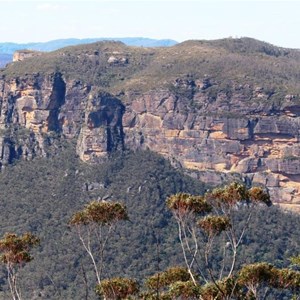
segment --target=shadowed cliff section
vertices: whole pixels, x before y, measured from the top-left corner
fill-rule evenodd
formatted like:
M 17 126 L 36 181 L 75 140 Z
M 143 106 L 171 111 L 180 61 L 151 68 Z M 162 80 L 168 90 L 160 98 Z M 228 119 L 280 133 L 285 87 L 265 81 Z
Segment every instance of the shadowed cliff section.
M 48 130 L 51 131 L 60 132 L 61 130 L 61 125 L 58 118 L 61 106 L 63 106 L 65 102 L 66 85 L 64 81 L 59 73 L 56 73 L 54 79 L 52 92 L 50 96 L 50 101 L 46 109 L 50 111 L 49 114 L 47 121 L 48 121 Z
M 105 92 L 92 91 L 88 98 L 85 111 L 85 121 L 82 125 L 77 144 L 77 151 L 79 154 L 81 159 L 85 161 L 95 162 L 105 158 L 108 154 L 125 151 L 123 124 L 123 116 L 125 111 L 125 107 L 119 99 Z

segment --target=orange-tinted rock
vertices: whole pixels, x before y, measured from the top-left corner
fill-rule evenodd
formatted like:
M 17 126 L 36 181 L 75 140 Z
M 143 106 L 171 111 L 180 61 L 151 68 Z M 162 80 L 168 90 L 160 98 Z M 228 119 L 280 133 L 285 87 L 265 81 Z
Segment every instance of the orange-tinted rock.
M 211 99 L 208 94 L 209 86 L 201 81 L 178 80 L 173 84 L 194 92 L 183 98 L 170 90 L 149 91 L 139 95 L 125 94 L 126 107 L 118 97 L 74 80 L 66 80 L 62 74 L 57 73 L 45 76 L 37 75 L 0 81 L 0 127 L 4 129 L 10 126 L 24 128 L 30 132 L 30 136 L 19 149 L 12 140 L 0 138 L 1 165 L 5 165 L 10 162 L 13 154 L 20 153 L 19 158 L 29 159 L 35 155 L 40 156 L 45 155 L 44 136 L 53 131 L 61 134 L 68 139 L 77 139 L 77 153 L 83 161 L 95 162 L 106 157 L 108 153 L 125 149 L 150 149 L 170 159 L 174 165 L 183 166 L 195 177 L 211 184 L 216 184 L 239 177 L 254 183 L 266 186 L 269 190 L 274 201 L 294 204 L 300 202 L 300 107 L 291 103 L 294 98 L 284 100 L 282 107 L 277 107 L 275 116 L 273 106 L 255 101 L 249 102 L 243 90 L 259 99 L 264 91 L 258 90 L 248 92 L 249 86 L 243 86 L 233 91 L 230 97 L 224 92 L 218 92 L 215 98 Z M 296 114 L 291 118 L 286 112 Z

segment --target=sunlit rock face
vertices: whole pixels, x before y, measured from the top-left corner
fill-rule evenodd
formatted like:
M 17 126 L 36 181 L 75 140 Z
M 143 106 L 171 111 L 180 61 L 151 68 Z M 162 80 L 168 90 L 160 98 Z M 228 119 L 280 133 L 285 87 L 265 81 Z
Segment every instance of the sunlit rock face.
M 273 201 L 288 205 L 295 204 L 300 204 L 300 149 L 299 138 L 300 128 L 299 107 L 286 97 L 280 107 L 268 106 L 268 103 L 262 105 L 260 101 L 249 101 L 244 95 L 250 93 L 258 98 L 268 100 L 268 95 L 262 89 L 247 86 L 243 87 L 239 86 L 229 97 L 221 92 L 213 99 L 210 98 L 202 84 L 195 88 L 192 97 L 180 97 L 169 91 L 150 92 L 129 101 L 123 120 L 125 136 L 125 145 L 131 148 L 148 148 L 169 158 L 174 162 L 189 170 L 189 173 L 203 181 L 215 185 L 234 178 L 237 173 L 246 181 L 268 187 Z M 186 83 L 187 90 L 190 84 Z
M 277 106 L 268 103 L 269 95 L 262 88 L 248 85 L 233 87 L 230 95 L 219 91 L 212 96 L 208 91 L 210 86 L 216 84 L 207 78 L 194 80 L 176 79 L 170 89 L 154 90 L 137 94 L 125 91 L 122 99 L 97 88 L 78 81 L 65 79 L 63 74 L 56 73 L 47 75 L 29 75 L 25 77 L 7 80 L 3 78 L 0 82 L 0 125 L 2 132 L 0 143 L 0 158 L 1 166 L 7 165 L 15 159 L 30 159 L 36 156 L 47 156 L 46 145 L 52 133 L 58 134 L 67 139 L 75 139 L 77 146 L 77 153 L 82 160 L 90 163 L 100 161 L 111 153 L 128 149 L 149 149 L 170 159 L 174 165 L 184 167 L 190 175 L 213 185 L 242 177 L 245 181 L 266 186 L 271 194 L 273 201 L 288 205 L 300 204 L 300 149 L 299 145 L 300 125 L 300 107 L 293 95 L 286 95 Z M 12 132 L 19 133 L 18 139 Z
M 19 50 L 14 52 L 13 57 L 13 62 L 17 62 L 22 61 L 29 58 L 38 56 L 42 55 L 43 52 L 38 51 L 28 50 L 24 49 L 26 50 Z
M 124 150 L 124 136 L 122 122 L 124 111 L 124 106 L 119 99 L 103 92 L 96 92 L 92 88 L 77 81 L 65 81 L 60 73 L 47 76 L 32 76 L 6 81 L 2 79 L 0 99 L 1 103 L 0 124 L 3 131 L 13 127 L 17 133 L 21 128 L 25 129 L 24 136 L 29 137 L 35 142 L 30 144 L 26 142 L 16 145 L 16 141 L 8 136 L 2 139 L 2 166 L 30 151 L 28 157 L 46 155 L 45 143 L 49 134 L 54 133 L 60 134 L 67 139 L 77 139 L 77 150 L 81 160 L 94 162 L 112 152 Z

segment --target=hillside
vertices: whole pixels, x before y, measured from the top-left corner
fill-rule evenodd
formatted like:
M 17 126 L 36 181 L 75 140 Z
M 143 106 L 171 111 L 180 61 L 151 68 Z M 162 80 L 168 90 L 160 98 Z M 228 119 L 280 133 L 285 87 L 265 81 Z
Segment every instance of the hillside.
M 2 165 L 16 158 L 45 155 L 45 135 L 55 132 L 62 133 L 66 139 L 77 138 L 77 154 L 83 161 L 96 162 L 111 153 L 126 149 L 149 149 L 170 159 L 174 165 L 183 167 L 194 177 L 213 186 L 238 178 L 250 183 L 266 186 L 275 202 L 295 210 L 299 209 L 300 198 L 299 103 L 300 86 L 299 79 L 300 50 L 284 49 L 249 38 L 208 41 L 187 41 L 171 47 L 153 48 L 129 47 L 120 42 L 102 42 L 65 48 L 11 64 L 1 71 L 2 101 L 1 119 L 5 135 L 2 145 Z M 18 128 L 27 128 L 31 138 L 20 143 L 9 132 L 18 132 Z
M 84 44 L 99 42 L 99 41 L 112 40 L 120 41 L 130 46 L 151 47 L 156 47 L 171 46 L 177 43 L 176 41 L 168 39 L 157 40 L 148 38 L 136 37 L 130 38 L 101 38 L 79 39 L 63 39 L 48 41 L 49 42 L 29 43 L 22 44 L 16 43 L 0 43 L 0 66 L 1 67 L 5 66 L 7 63 L 12 61 L 13 53 L 18 50 L 27 49 L 38 51 L 45 51 L 45 52 L 57 50 L 57 49 L 69 46 Z M 2 57 L 6 59 L 1 59 Z
M 180 77 L 190 75 L 192 80 L 210 77 L 218 84 L 222 81 L 222 88 L 234 83 L 254 85 L 265 85 L 271 90 L 277 86 L 277 90 L 291 88 L 295 89 L 295 93 L 300 90 L 296 79 L 300 56 L 299 50 L 281 48 L 262 42 L 248 38 L 240 39 L 228 39 L 212 41 L 187 41 L 171 47 L 161 48 L 148 48 L 130 47 L 120 42 L 102 42 L 60 49 L 51 53 L 46 53 L 37 62 L 33 60 L 25 62 L 21 65 L 9 66 L 3 74 L 11 74 L 22 75 L 27 68 L 29 73 L 48 73 L 56 70 L 61 72 L 68 77 L 79 79 L 89 84 L 99 84 L 95 75 L 103 72 L 108 78 L 110 73 L 121 71 L 123 76 L 119 75 L 122 88 L 131 88 L 139 91 L 143 88 L 147 90 L 160 89 Z M 108 64 L 107 59 L 115 54 L 117 58 L 127 58 L 130 62 L 126 64 Z M 107 84 L 111 87 L 119 82 L 111 74 Z M 85 68 L 91 72 L 78 72 L 81 66 Z M 155 80 L 148 83 L 150 77 Z M 115 68 L 106 68 L 110 66 Z
M 160 254 L 161 258 L 160 268 L 165 268 L 170 265 L 178 263 L 180 255 L 179 248 L 176 241 L 176 237 L 169 232 L 175 225 L 171 223 L 170 215 L 165 208 L 165 200 L 168 195 L 181 191 L 203 193 L 204 187 L 195 181 L 172 168 L 169 163 L 162 158 L 149 152 L 128 153 L 97 166 L 82 164 L 75 155 L 74 146 L 63 143 L 58 154 L 48 158 L 36 159 L 30 162 L 23 162 L 8 168 L 0 174 L 1 216 L 1 235 L 9 230 L 20 233 L 27 231 L 33 232 L 41 238 L 41 246 L 34 254 L 35 259 L 24 270 L 22 284 L 27 299 L 82 299 L 85 292 L 83 270 L 88 274 L 91 297 L 94 289 L 93 271 L 89 260 L 85 255 L 77 236 L 76 231 L 71 231 L 68 222 L 74 212 L 82 208 L 84 204 L 93 199 L 102 198 L 121 201 L 128 207 L 130 222 L 120 224 L 106 253 L 106 278 L 119 274 L 136 277 L 142 280 L 145 275 L 153 274 L 157 269 L 157 257 L 153 254 L 156 250 L 155 234 L 159 235 L 162 250 Z M 0 293 L 0 298 L 4 300 L 4 295 Z M 34 293 L 35 297 L 31 298 Z
M 136 278 L 142 283 L 145 277 L 171 266 L 183 263 L 181 252 L 177 237 L 175 224 L 165 206 L 165 199 L 171 194 L 182 191 L 200 194 L 204 193 L 205 186 L 175 170 L 166 160 L 148 151 L 125 154 L 121 157 L 116 156 L 98 166 L 81 163 L 76 156 L 73 145 L 56 143 L 60 153 L 47 158 L 38 158 L 28 162 L 22 162 L 7 168 L 0 174 L 0 198 L 1 235 L 7 231 L 20 233 L 29 230 L 41 238 L 41 246 L 33 252 L 34 260 L 22 270 L 20 282 L 25 299 L 84 299 L 85 292 L 84 273 L 88 279 L 89 299 L 95 299 L 93 270 L 90 260 L 84 253 L 75 231 L 70 230 L 68 222 L 72 214 L 90 200 L 100 198 L 120 201 L 126 204 L 129 214 L 130 222 L 120 224 L 109 243 L 106 255 L 105 277 L 120 276 L 130 276 Z M 298 232 L 294 229 L 300 226 L 299 216 L 289 213 L 284 213 L 276 207 L 265 209 L 259 209 L 255 212 L 249 231 L 244 240 L 245 247 L 241 249 L 239 264 L 247 262 L 262 261 L 269 261 L 281 267 L 288 264 L 287 258 L 300 252 Z M 6 291 L 4 269 L 0 279 L 1 287 Z M 0 292 L 0 299 L 8 299 L 7 294 Z M 260 239 L 263 234 L 265 239 Z M 215 253 L 216 257 L 221 254 Z

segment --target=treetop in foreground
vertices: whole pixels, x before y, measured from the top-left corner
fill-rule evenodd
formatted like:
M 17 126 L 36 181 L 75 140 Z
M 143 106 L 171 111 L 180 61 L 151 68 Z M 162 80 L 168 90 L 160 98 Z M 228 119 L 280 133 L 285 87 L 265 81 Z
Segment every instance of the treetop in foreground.
M 86 205 L 84 209 L 78 212 L 73 215 L 70 221 L 70 225 L 86 225 L 90 223 L 95 223 L 101 225 L 110 224 L 119 221 L 123 220 L 124 221 L 129 219 L 127 214 L 126 207 L 120 203 L 116 202 L 105 201 L 101 201 L 93 201 Z

